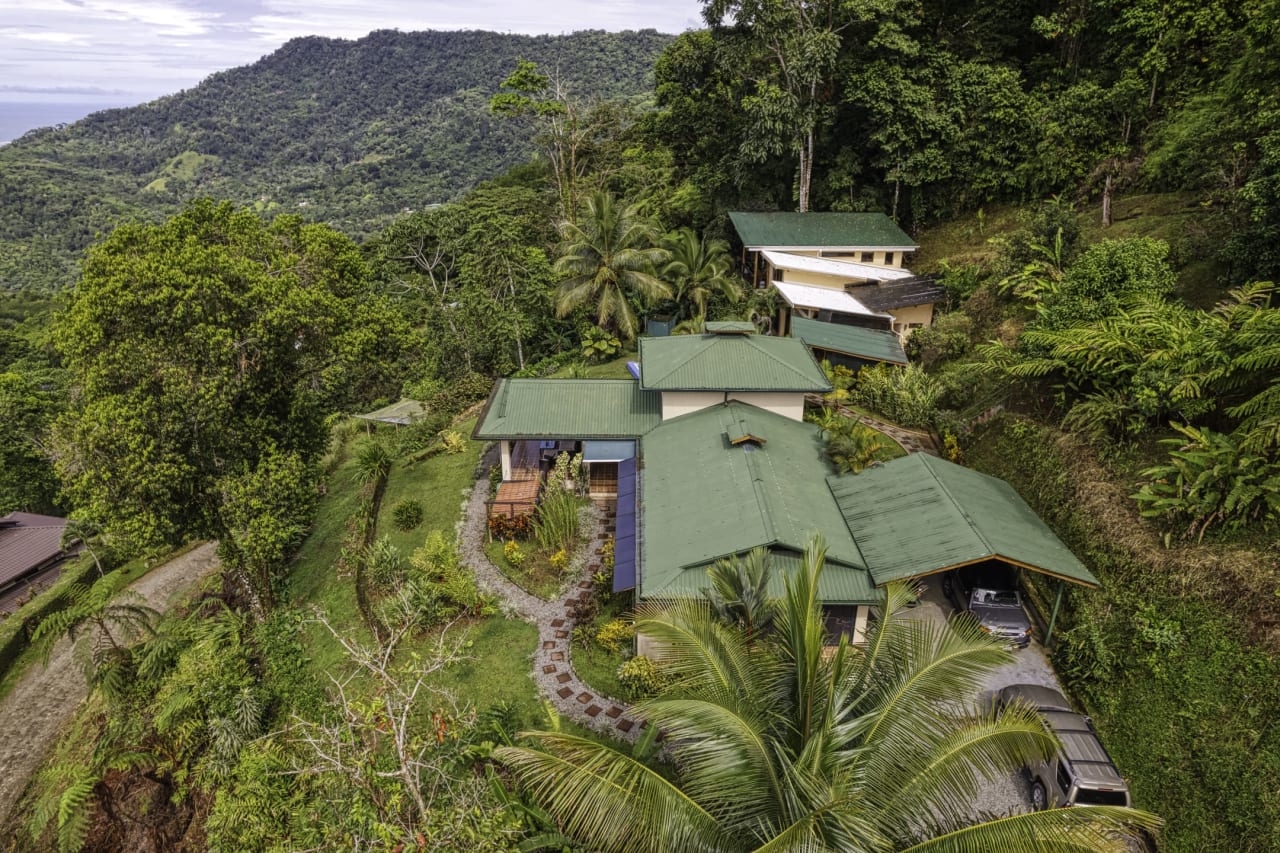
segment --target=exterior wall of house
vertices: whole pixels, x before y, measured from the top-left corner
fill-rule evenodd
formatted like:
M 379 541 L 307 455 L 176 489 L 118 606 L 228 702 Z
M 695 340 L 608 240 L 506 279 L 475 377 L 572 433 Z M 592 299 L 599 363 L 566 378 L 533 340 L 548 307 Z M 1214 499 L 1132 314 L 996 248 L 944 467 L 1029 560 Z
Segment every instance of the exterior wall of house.
M 932 321 L 933 309 L 933 303 L 926 305 L 910 306 L 889 310 L 894 317 L 893 330 L 898 333 L 900 338 L 905 341 L 911 330 L 917 326 L 929 327 Z
M 782 282 L 819 287 L 836 290 L 843 290 L 845 285 L 851 283 L 857 283 L 863 281 L 862 279 L 852 279 L 845 277 L 836 277 L 810 271 L 786 269 L 782 271 L 783 275 Z M 773 267 L 770 264 L 770 281 L 777 281 Z
M 729 399 L 744 402 L 797 421 L 803 421 L 804 407 L 804 393 L 799 393 L 734 392 L 729 395 Z
M 724 401 L 725 397 L 724 392 L 680 391 L 663 391 L 662 396 L 662 417 L 664 421 L 675 417 L 704 409 L 718 404 Z
M 502 477 L 504 481 L 512 480 L 512 460 L 511 456 L 512 448 L 512 441 L 504 439 L 500 441 L 500 454 Z

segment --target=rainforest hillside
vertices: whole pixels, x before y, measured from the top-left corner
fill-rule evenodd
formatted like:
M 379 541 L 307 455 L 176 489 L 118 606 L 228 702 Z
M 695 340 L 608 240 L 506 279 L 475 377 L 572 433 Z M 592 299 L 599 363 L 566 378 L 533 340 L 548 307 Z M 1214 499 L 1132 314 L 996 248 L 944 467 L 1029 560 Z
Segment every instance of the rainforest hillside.
M 539 64 L 578 96 L 633 101 L 652 91 L 652 67 L 671 37 L 650 31 L 614 33 L 586 31 L 564 36 L 526 36 L 479 32 L 375 32 L 357 41 L 312 37 L 295 39 L 256 63 L 213 75 L 195 88 L 134 108 L 102 111 L 68 127 L 31 132 L 0 151 L 0 289 L 52 289 L 70 283 L 78 255 L 94 239 L 130 217 L 159 218 L 195 196 L 212 196 L 252 205 L 264 212 L 297 211 L 361 237 L 400 212 L 454 199 L 477 182 L 527 160 L 533 151 L 527 126 L 491 116 L 487 102 L 522 57 Z

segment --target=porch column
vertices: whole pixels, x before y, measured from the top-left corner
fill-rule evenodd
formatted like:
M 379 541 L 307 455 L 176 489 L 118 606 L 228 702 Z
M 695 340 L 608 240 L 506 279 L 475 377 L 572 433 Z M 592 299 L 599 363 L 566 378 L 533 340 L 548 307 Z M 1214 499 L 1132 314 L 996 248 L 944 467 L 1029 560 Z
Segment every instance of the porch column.
M 511 440 L 504 439 L 500 441 L 500 449 L 502 476 L 503 481 L 508 481 L 512 479 L 512 465 L 511 458 L 512 444 Z
M 860 643 L 864 641 L 869 615 L 870 608 L 865 605 L 857 605 L 856 612 L 853 636 L 850 640 L 854 643 Z
M 1054 603 L 1049 624 L 1046 631 L 1045 644 L 1045 648 L 1052 648 L 1053 634 L 1063 595 L 1064 581 L 1059 579 Z

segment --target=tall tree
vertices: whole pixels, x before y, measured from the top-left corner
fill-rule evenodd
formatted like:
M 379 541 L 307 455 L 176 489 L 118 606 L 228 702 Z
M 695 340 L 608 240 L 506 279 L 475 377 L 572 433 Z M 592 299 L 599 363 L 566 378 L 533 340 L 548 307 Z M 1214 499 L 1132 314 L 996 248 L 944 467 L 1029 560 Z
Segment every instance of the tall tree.
M 0 372 L 0 424 L 5 425 L 0 435 L 0 516 L 16 510 L 47 512 L 52 510 L 57 490 L 57 482 L 45 448 L 45 435 L 59 404 L 56 395 L 39 387 L 22 374 L 13 372 Z
M 623 340 L 633 340 L 639 332 L 631 298 L 648 302 L 670 296 L 670 288 L 654 274 L 654 269 L 666 260 L 668 252 L 656 246 L 657 230 L 635 207 L 622 207 L 610 193 L 596 192 L 587 199 L 582 216 L 576 221 L 561 222 L 562 252 L 554 267 L 557 272 L 568 276 L 559 286 L 556 299 L 557 315 L 565 316 L 579 306 L 592 304 L 597 323 L 602 327 L 615 330 Z
M 755 43 L 768 59 L 756 81 L 756 91 L 742 101 L 753 123 L 743 143 L 743 153 L 756 162 L 788 151 L 797 157 L 797 191 L 799 211 L 807 212 L 809 204 L 817 135 L 830 120 L 833 108 L 831 90 L 842 44 L 841 34 L 850 24 L 846 5 L 835 0 L 704 0 L 704 19 L 713 26 L 721 26 L 729 19 L 753 32 Z
M 228 538 L 222 509 L 223 479 L 259 469 L 265 456 L 295 454 L 308 465 L 327 444 L 324 418 L 332 411 L 378 389 L 377 364 L 394 358 L 393 322 L 383 303 L 371 292 L 363 262 L 354 243 L 329 228 L 286 215 L 266 224 L 253 213 L 202 200 L 162 225 L 124 225 L 88 253 L 82 279 L 53 328 L 53 338 L 64 355 L 74 389 L 74 403 L 55 426 L 56 465 L 76 514 L 141 547 L 152 547 L 193 537 Z
M 1011 653 L 966 620 L 944 625 L 897 616 L 911 594 L 904 586 L 892 586 L 863 644 L 853 648 L 845 637 L 830 648 L 817 591 L 826 549 L 818 542 L 806 549 L 803 569 L 789 579 L 777 613 L 775 633 L 752 645 L 744 629 L 718 621 L 703 600 L 642 608 L 635 628 L 653 640 L 676 683 L 657 698 L 640 703 L 636 711 L 665 735 L 674 759 L 669 773 L 660 773 L 618 749 L 582 737 L 552 732 L 529 733 L 533 745 L 496 750 L 531 796 L 555 817 L 567 835 L 596 851 L 660 851 L 664 850 L 1021 851 L 1125 850 L 1124 836 L 1135 826 L 1155 824 L 1155 819 L 1129 809 L 1094 807 L 1042 811 L 983 822 L 975 816 L 971 800 L 980 786 L 1056 749 L 1056 741 L 1033 710 L 1019 707 L 1000 714 L 975 699 L 987 673 L 1012 660 Z

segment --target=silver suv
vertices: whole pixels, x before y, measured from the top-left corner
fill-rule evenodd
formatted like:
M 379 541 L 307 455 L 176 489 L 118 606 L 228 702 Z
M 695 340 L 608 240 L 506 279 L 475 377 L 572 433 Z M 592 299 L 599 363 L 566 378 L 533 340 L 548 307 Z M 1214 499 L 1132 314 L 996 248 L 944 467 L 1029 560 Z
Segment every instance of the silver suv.
M 972 613 L 982 630 L 1019 648 L 1029 645 L 1031 637 L 1031 624 L 1024 610 L 1015 571 L 1007 565 L 993 564 L 965 566 L 947 573 L 943 578 L 943 590 L 958 610 Z
M 1026 770 L 1031 786 L 1031 802 L 1035 810 L 1078 805 L 1104 805 L 1129 807 L 1131 803 L 1128 787 L 1097 737 L 1089 718 L 1074 711 L 1066 698 L 1058 690 L 1034 684 L 1013 684 L 999 691 L 997 705 L 1002 708 L 1013 704 L 1029 705 L 1038 711 L 1061 744 L 1059 751 L 1047 761 L 1037 763 Z

